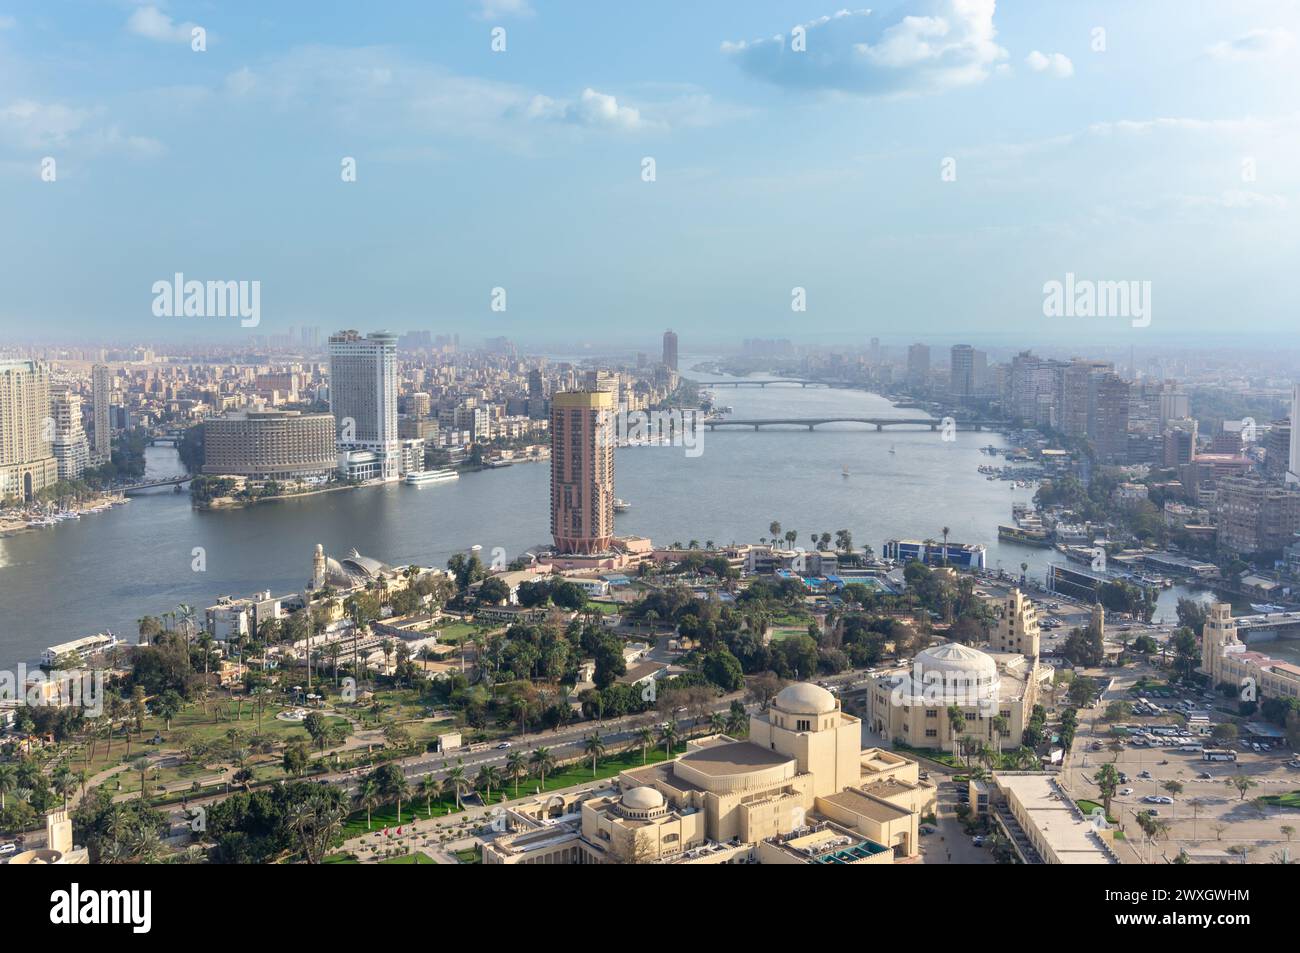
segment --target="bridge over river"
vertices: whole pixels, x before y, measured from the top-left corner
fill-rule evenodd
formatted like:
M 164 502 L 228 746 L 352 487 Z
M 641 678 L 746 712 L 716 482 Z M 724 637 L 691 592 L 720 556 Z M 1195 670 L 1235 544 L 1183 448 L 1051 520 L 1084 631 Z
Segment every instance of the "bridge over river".
M 144 481 L 121 488 L 121 490 L 127 497 L 150 490 L 170 486 L 178 487 L 193 480 L 192 476 L 187 475 Z
M 862 424 L 881 432 L 886 427 L 899 426 L 928 427 L 932 432 L 944 427 L 944 420 L 930 417 L 921 418 L 836 416 L 804 418 L 733 418 L 707 419 L 701 422 L 710 430 L 725 427 L 748 427 L 756 431 L 767 426 L 799 426 L 811 431 L 821 425 L 833 423 L 849 423 Z M 1000 425 L 993 421 L 954 421 L 956 430 L 972 430 L 995 429 Z

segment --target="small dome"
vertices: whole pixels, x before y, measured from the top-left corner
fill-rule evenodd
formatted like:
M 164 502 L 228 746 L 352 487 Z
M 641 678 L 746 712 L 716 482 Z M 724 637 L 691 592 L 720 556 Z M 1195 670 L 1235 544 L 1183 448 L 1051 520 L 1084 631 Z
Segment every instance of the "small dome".
M 819 715 L 831 713 L 836 710 L 837 704 L 834 696 L 827 690 L 810 683 L 797 683 L 784 688 L 776 697 L 774 703 L 775 707 L 786 713 Z
M 645 785 L 635 787 L 623 794 L 621 804 L 628 809 L 636 811 L 653 811 L 664 807 L 664 797 L 658 790 L 651 786 Z

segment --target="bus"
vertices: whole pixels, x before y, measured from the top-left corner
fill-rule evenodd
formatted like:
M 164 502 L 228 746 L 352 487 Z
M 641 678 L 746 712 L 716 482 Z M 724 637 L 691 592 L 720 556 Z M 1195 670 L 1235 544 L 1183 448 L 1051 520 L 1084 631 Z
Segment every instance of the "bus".
M 1203 752 L 1203 759 L 1206 761 L 1230 761 L 1235 762 L 1237 759 L 1236 751 L 1229 749 L 1216 749 L 1206 748 Z

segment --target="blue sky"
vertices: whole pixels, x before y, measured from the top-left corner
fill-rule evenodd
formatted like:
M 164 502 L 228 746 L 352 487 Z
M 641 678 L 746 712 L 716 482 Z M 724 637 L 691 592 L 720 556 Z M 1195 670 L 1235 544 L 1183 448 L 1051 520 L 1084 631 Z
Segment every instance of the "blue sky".
M 1000 344 L 1068 339 L 1116 343 L 1264 340 L 1295 330 L 1300 294 L 1293 278 L 1300 255 L 1300 7 L 1293 3 L 1083 2 L 924 0 L 843 12 L 819 1 L 626 4 L 501 0 L 425 3 L 0 2 L 0 341 L 45 336 L 112 341 L 275 332 L 297 325 L 415 328 L 534 341 L 649 342 L 667 325 L 703 345 L 776 334 L 826 343 L 966 339 Z M 262 325 L 252 333 L 231 320 L 153 317 L 151 284 L 180 270 L 187 278 L 261 281 Z M 1043 284 L 1069 272 L 1088 279 L 1152 281 L 1152 325 L 1043 317 Z M 791 288 L 807 289 L 807 312 L 791 312 Z M 490 311 L 492 288 L 506 288 L 507 311 Z M 356 158 L 357 181 L 341 181 L 342 158 Z M 43 158 L 55 159 L 56 182 L 41 181 Z M 206 51 L 192 50 L 193 26 L 206 30 Z M 505 29 L 505 52 L 491 50 L 493 28 Z M 655 159 L 655 182 L 642 181 L 643 158 Z M 792 50 L 794 27 L 804 26 L 805 50 Z M 955 181 L 940 176 L 945 158 L 955 159 Z

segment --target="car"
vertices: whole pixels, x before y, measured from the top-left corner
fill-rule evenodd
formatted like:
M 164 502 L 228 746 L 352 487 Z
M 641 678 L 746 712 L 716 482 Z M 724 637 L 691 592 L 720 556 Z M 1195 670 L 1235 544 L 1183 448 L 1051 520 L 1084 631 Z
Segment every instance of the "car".
M 1152 776 L 1150 772 L 1145 769 L 1138 774 L 1138 778 L 1143 779 L 1151 779 Z
M 975 835 L 972 840 L 973 845 L 976 847 L 981 847 L 984 845 L 986 838 L 982 835 Z
M 929 824 L 919 825 L 918 831 L 919 829 L 920 834 L 925 835 L 936 833 L 937 828 Z
M 16 844 L 11 842 L 9 843 L 0 844 L 0 855 L 5 855 L 13 853 L 17 850 Z
M 1198 778 L 1202 780 L 1213 780 L 1213 775 L 1209 772 L 1202 771 L 1198 774 Z
M 1170 804 L 1174 803 L 1171 797 L 1160 795 L 1148 795 L 1142 799 L 1144 803 L 1157 804 Z
M 1129 782 L 1129 776 L 1124 772 L 1118 772 L 1118 780 L 1121 784 L 1125 784 Z
M 1160 812 L 1154 808 L 1148 808 L 1141 811 L 1137 813 L 1141 814 L 1145 814 L 1149 816 L 1158 817 Z
M 1122 796 L 1128 796 L 1134 794 L 1134 789 L 1130 787 L 1122 787 L 1117 793 Z
M 507 749 L 511 747 L 511 742 L 507 741 L 502 741 L 495 746 L 496 750 L 503 750 Z

